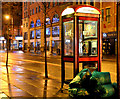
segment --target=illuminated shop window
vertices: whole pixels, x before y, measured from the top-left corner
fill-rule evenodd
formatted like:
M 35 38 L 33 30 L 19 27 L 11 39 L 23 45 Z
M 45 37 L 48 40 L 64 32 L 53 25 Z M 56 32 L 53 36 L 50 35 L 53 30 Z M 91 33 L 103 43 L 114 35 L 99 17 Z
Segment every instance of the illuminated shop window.
M 63 23 L 64 33 L 64 55 L 67 56 L 73 56 L 73 20 L 69 21 Z
M 36 22 L 36 27 L 39 26 L 41 26 L 41 23 L 39 18 Z
M 36 30 L 36 37 L 37 39 L 41 38 L 41 30 Z
M 30 39 L 34 39 L 34 31 L 31 31 L 30 35 Z
M 30 26 L 32 29 L 34 26 L 34 22 L 32 20 Z
M 79 55 L 82 56 L 97 56 L 97 49 L 98 51 L 97 44 L 97 21 L 91 21 L 79 20 Z
M 52 32 L 52 36 L 55 37 L 59 37 L 59 26 L 55 26 L 54 28 L 53 26 Z
M 46 28 L 46 36 L 49 37 L 50 35 L 50 28 Z
M 53 16 L 52 23 L 60 22 L 59 21 L 59 19 L 58 14 L 56 14 Z
M 50 18 L 48 18 L 50 17 L 46 18 L 46 25 L 50 24 Z

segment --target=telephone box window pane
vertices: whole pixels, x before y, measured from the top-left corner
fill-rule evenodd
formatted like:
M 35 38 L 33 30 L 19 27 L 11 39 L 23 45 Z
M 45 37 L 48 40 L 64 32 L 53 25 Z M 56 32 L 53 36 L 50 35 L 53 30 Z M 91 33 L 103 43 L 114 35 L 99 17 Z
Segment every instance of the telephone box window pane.
M 97 21 L 91 21 L 79 20 L 79 56 L 97 56 L 97 49 L 98 51 L 97 44 L 97 39 L 98 41 L 97 36 Z
M 83 32 L 84 38 L 96 38 L 97 36 L 97 21 L 84 21 L 84 31 Z
M 64 33 L 64 55 L 67 56 L 73 56 L 73 20 L 69 21 L 63 23 Z

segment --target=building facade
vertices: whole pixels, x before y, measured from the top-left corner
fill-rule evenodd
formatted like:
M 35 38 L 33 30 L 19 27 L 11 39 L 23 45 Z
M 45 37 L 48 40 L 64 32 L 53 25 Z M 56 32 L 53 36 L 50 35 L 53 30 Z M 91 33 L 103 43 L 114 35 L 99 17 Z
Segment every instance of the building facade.
M 117 38 L 116 23 L 116 10 L 117 12 L 116 7 L 116 2 L 103 2 L 101 5 L 102 9 L 101 7 L 102 19 L 102 36 L 103 34 L 102 43 L 103 41 L 102 45 L 103 51 L 102 49 L 103 53 L 103 54 L 112 55 L 118 54 L 117 53 Z
M 22 8 L 22 21 L 23 29 L 22 34 L 24 39 L 23 40 L 23 50 L 30 51 L 38 52 L 39 51 L 43 52 L 44 50 L 44 20 L 43 3 L 41 2 L 23 2 Z M 59 51 L 61 47 L 61 14 L 64 9 L 68 6 L 76 4 L 79 5 L 91 5 L 97 7 L 99 10 L 100 8 L 100 3 L 98 2 L 70 2 L 72 3 L 64 2 L 47 2 L 46 5 L 47 9 L 46 7 L 46 28 L 47 50 L 51 53 L 53 53 L 60 54 Z
M 8 34 L 9 36 L 9 50 L 13 50 L 16 49 L 18 50 L 22 48 L 22 35 L 21 26 L 22 22 L 21 20 L 22 16 L 22 12 L 21 7 L 22 7 L 22 3 L 18 2 L 2 2 L 2 35 L 0 35 L 0 49 L 6 49 L 6 41 L 5 34 Z M 6 19 L 5 16 L 9 16 L 9 19 Z

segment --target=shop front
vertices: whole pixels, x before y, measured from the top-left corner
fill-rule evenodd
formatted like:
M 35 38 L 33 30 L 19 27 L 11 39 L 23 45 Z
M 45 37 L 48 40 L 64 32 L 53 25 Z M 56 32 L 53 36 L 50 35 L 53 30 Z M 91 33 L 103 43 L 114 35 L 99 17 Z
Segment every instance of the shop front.
M 3 50 L 6 48 L 6 41 L 4 37 L 0 37 L 0 49 Z
M 13 50 L 22 50 L 22 43 L 23 37 L 19 36 L 16 36 L 14 40 L 13 41 L 13 45 L 12 46 Z
M 115 32 L 109 32 L 107 33 L 103 33 L 102 45 L 102 49 L 103 55 L 116 55 L 117 53 L 117 33 Z

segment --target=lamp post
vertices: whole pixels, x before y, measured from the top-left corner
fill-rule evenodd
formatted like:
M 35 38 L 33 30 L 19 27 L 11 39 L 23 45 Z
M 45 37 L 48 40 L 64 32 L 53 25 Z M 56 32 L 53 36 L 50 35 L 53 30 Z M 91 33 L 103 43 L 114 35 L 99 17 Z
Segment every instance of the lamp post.
M 7 54 L 6 65 L 7 73 L 8 71 L 8 55 L 9 43 L 9 37 L 8 28 L 8 24 L 7 26 L 7 34 L 5 34 L 6 41 L 7 47 Z M 7 14 L 5 17 L 6 20 L 9 20 L 10 18 L 9 14 L 8 16 Z
M 23 38 L 22 43 L 22 51 L 24 51 L 24 40 L 23 29 L 23 25 L 21 25 L 21 34 Z

